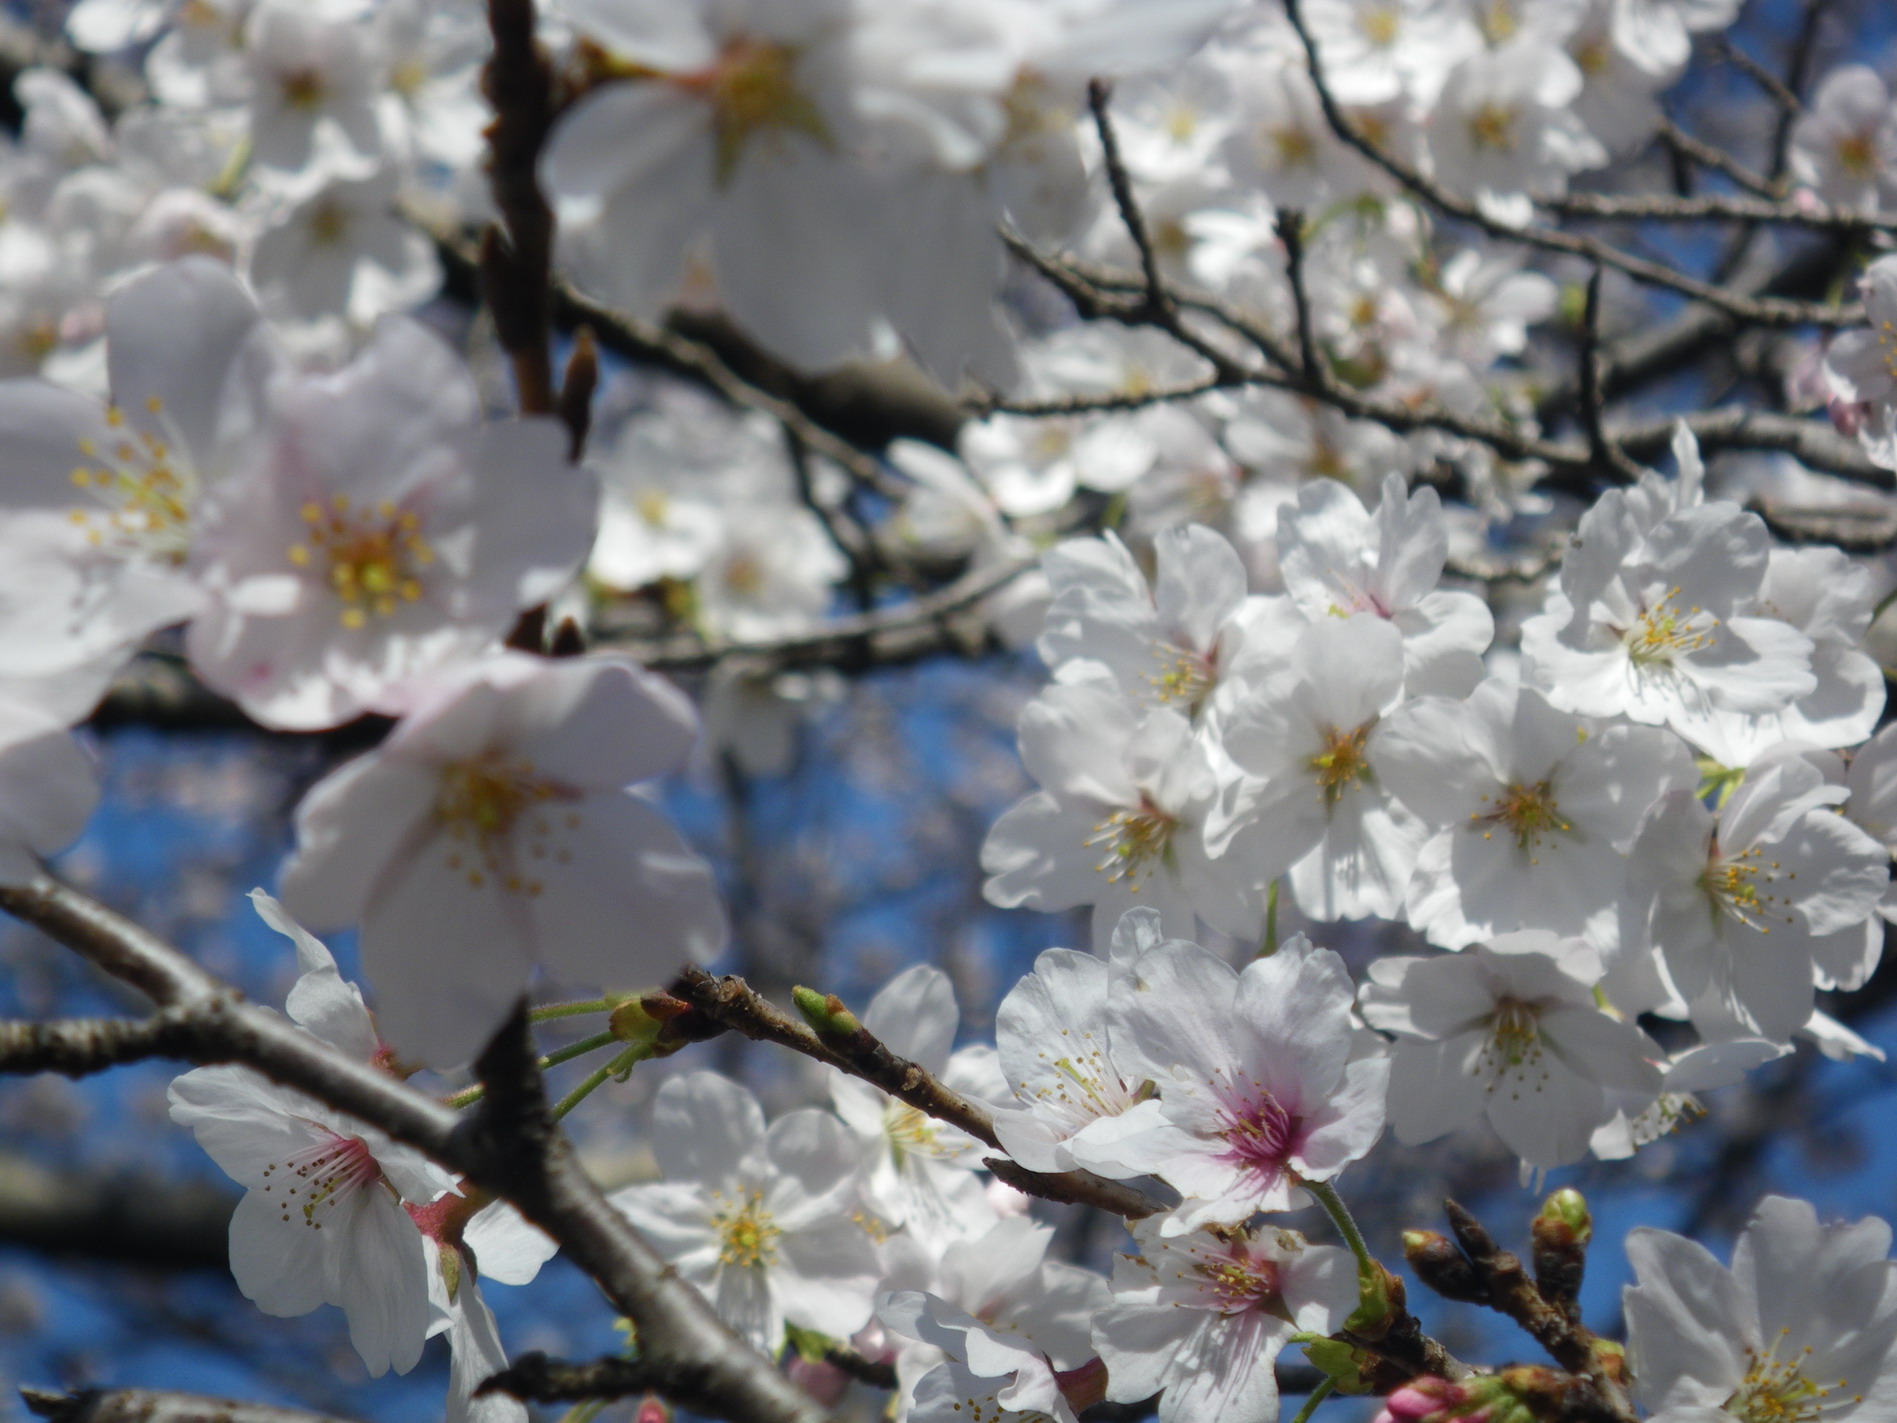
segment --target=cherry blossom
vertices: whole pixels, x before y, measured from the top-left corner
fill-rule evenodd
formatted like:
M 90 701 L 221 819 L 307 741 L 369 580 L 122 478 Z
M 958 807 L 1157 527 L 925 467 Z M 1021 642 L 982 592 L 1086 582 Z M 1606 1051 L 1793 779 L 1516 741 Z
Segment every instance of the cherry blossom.
M 668 1079 L 655 1101 L 653 1146 L 664 1180 L 622 1189 L 610 1197 L 683 1278 L 703 1289 L 734 1333 L 772 1354 L 783 1345 L 786 1323 L 847 1339 L 868 1320 L 878 1260 L 870 1235 L 851 1217 L 859 1187 L 858 1157 L 843 1126 L 826 1114 L 809 1109 L 785 1115 L 766 1129 L 763 1113 L 748 1090 L 713 1072 L 696 1072 Z
M 1514 929 L 1535 928 L 1605 940 L 1612 934 L 1628 851 L 1651 801 L 1668 791 L 1693 791 L 1699 776 L 1686 745 L 1664 728 L 1609 724 L 1555 711 L 1540 693 L 1491 678 L 1465 701 L 1423 697 L 1406 702 L 1380 727 L 1372 763 L 1378 777 L 1431 828 L 1406 895 L 1406 915 L 1432 941 L 1452 949 Z
M 1296 935 L 1270 957 L 1252 961 L 1241 974 L 1195 943 L 1164 943 L 1141 956 L 1112 992 L 1108 1012 L 1116 1054 L 1125 1053 L 1157 1087 L 1156 1099 L 1117 1117 L 1118 1140 L 1113 1149 L 1123 1173 L 1152 1172 L 1180 1191 L 1186 1202 L 1162 1225 L 1162 1234 L 1180 1235 L 1206 1225 L 1239 1226 L 1255 1212 L 1292 1209 L 1307 1198 L 1300 1181 L 1329 1181 L 1349 1163 L 1367 1153 L 1382 1130 L 1388 1062 L 1377 1056 L 1351 1061 L 1351 984 L 1340 958 Z
M 1168 1235 L 1158 1219 L 1132 1223 L 1137 1254 L 1116 1256 L 1112 1303 L 1093 1323 L 1094 1342 L 1108 1371 L 1108 1399 L 1136 1403 L 1158 1394 L 1161 1423 L 1202 1420 L 1208 1423 L 1269 1423 L 1278 1416 L 1274 1360 L 1296 1332 L 1323 1335 L 1336 1331 L 1358 1302 L 1356 1266 L 1347 1250 L 1310 1244 L 1296 1232 L 1268 1226 L 1235 1230 L 1201 1228 L 1184 1235 Z
M 345 1310 L 352 1342 L 372 1376 L 407 1371 L 418 1361 L 429 1324 L 429 1272 L 423 1237 L 403 1203 L 427 1204 L 454 1187 L 451 1177 L 412 1149 L 315 1099 L 239 1066 L 197 1068 L 171 1083 L 171 1118 L 193 1130 L 201 1147 L 246 1191 L 231 1220 L 231 1269 L 241 1291 L 267 1313 L 287 1318 L 333 1303 Z M 292 1021 L 358 1062 L 373 1060 L 380 1046 L 357 989 L 341 978 L 326 948 L 260 892 L 254 896 L 261 917 L 294 940 L 301 974 L 285 1006 Z
M 1793 1416 L 1845 1420 L 1882 1418 L 1897 1382 L 1897 1269 L 1889 1259 L 1891 1228 L 1875 1216 L 1850 1223 L 1821 1224 L 1811 1204 L 1770 1195 L 1762 1201 L 1734 1247 L 1731 1269 L 1723 1268 L 1704 1246 L 1668 1232 L 1640 1227 L 1629 1234 L 1626 1251 L 1637 1281 L 1622 1292 L 1628 1327 L 1628 1359 L 1638 1399 L 1663 1423 L 1724 1416 L 1750 1423 Z
M 1631 1094 L 1641 1109 L 1661 1091 L 1660 1050 L 1640 1029 L 1601 1010 L 1593 996 L 1603 971 L 1598 954 L 1583 941 L 1535 931 L 1502 935 L 1453 958 L 1382 958 L 1372 965 L 1361 999 L 1366 1022 L 1398 1036 L 1390 1066 L 1389 1114 L 1393 1131 L 1406 1145 L 1429 1141 L 1483 1116 L 1527 1166 L 1546 1168 L 1571 1163 L 1587 1153 L 1592 1135 L 1622 1106 L 1609 1093 Z
M 663 977 L 687 960 L 711 958 L 723 940 L 725 924 L 706 868 L 648 801 L 626 787 L 676 767 L 689 748 L 696 726 L 688 703 L 670 686 L 623 660 L 606 657 L 559 663 L 510 654 L 478 665 L 431 690 L 379 748 L 335 771 L 308 794 L 297 814 L 298 847 L 283 873 L 283 898 L 305 922 L 321 927 L 360 924 L 365 967 L 378 989 L 383 1028 L 405 1058 L 443 1066 L 471 1059 L 522 995 L 536 964 L 573 981 L 635 989 Z

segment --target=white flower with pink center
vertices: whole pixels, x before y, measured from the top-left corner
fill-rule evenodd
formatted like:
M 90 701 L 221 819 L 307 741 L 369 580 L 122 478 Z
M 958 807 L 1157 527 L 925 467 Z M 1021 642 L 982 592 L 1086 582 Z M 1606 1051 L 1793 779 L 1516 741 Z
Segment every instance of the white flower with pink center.
M 625 660 L 604 657 L 560 662 L 508 654 L 484 662 L 433 689 L 377 750 L 341 768 L 312 790 L 297 811 L 298 847 L 283 876 L 284 899 L 318 927 L 361 924 L 364 964 L 378 988 L 382 1028 L 404 1058 L 440 1067 L 471 1059 L 525 991 L 536 964 L 571 982 L 631 990 L 665 979 L 687 960 L 709 958 L 721 947 L 725 924 L 708 869 L 659 812 L 629 786 L 678 768 L 697 731 L 691 705 L 676 689 Z
M 1386 476 L 1379 505 L 1369 511 L 1347 485 L 1328 479 L 1312 481 L 1299 489 L 1296 508 L 1280 516 L 1276 535 L 1279 563 L 1287 593 L 1305 617 L 1313 621 L 1369 613 L 1391 624 L 1403 637 L 1403 673 L 1410 694 L 1465 695 L 1480 677 L 1480 657 L 1493 638 L 1493 620 L 1484 602 L 1471 593 L 1436 589 L 1448 556 L 1448 530 L 1437 494 L 1427 487 L 1410 492 L 1401 474 Z
M 1208 1225 L 1238 1227 L 1256 1212 L 1296 1209 L 1308 1200 L 1300 1182 L 1329 1180 L 1372 1148 L 1383 1127 L 1388 1065 L 1380 1056 L 1351 1061 L 1351 981 L 1337 954 L 1314 948 L 1301 935 L 1239 972 L 1196 943 L 1170 942 L 1148 952 L 1114 985 L 1108 1013 L 1116 1053 L 1157 1085 L 1157 1097 L 1118 1116 L 1117 1142 L 1095 1139 L 1094 1155 L 1111 1154 L 1125 1171 L 1157 1174 L 1187 1199 L 1162 1227 L 1172 1236 Z
M 1309 1245 L 1298 1232 L 1266 1227 L 1253 1231 L 1199 1229 L 1183 1235 L 1167 1235 L 1162 1219 L 1150 1218 L 1131 1225 L 1139 1253 L 1116 1257 L 1113 1304 L 1095 1318 L 1092 1339 L 1108 1371 L 1107 1399 L 1134 1403 L 1159 1394 L 1160 1423 L 1269 1423 L 1277 1415 L 1276 1357 L 1295 1332 L 1330 1334 L 1356 1306 L 1358 1291 L 1354 1261 L 1347 1250 Z
M 372 1376 L 413 1368 L 430 1328 L 428 1263 L 422 1234 L 403 1202 L 426 1205 L 454 1187 L 453 1178 L 423 1156 L 370 1126 L 245 1067 L 215 1066 L 190 1071 L 173 1081 L 169 1093 L 171 1118 L 193 1130 L 201 1147 L 246 1191 L 230 1221 L 231 1269 L 240 1290 L 268 1315 L 293 1318 L 332 1303 L 344 1309 L 352 1341 Z M 289 1018 L 339 1051 L 360 1061 L 372 1061 L 380 1050 L 372 1022 L 354 986 L 341 978 L 326 948 L 294 923 L 268 895 L 253 894 L 261 917 L 295 941 L 303 973 L 285 1003 Z

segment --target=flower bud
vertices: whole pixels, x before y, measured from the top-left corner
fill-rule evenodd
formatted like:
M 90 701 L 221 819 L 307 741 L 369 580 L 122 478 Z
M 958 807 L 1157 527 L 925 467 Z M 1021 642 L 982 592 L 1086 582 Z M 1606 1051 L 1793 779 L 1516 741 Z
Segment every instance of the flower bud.
M 1395 1324 L 1406 1315 L 1406 1293 L 1402 1281 L 1373 1260 L 1358 1270 L 1360 1297 L 1358 1306 L 1345 1321 L 1344 1328 L 1371 1340 L 1379 1339 Z
M 1533 1266 L 1537 1284 L 1544 1298 L 1572 1318 L 1578 1318 L 1578 1299 L 1585 1268 L 1587 1243 L 1591 1239 L 1592 1223 L 1583 1197 L 1570 1188 L 1553 1193 L 1531 1224 Z
M 1552 1193 L 1543 1204 L 1540 1214 L 1540 1218 L 1561 1220 L 1569 1226 L 1580 1245 L 1584 1248 L 1591 1243 L 1592 1227 L 1591 1215 L 1585 1199 L 1579 1191 L 1570 1187 L 1560 1189 Z
M 1318 1338 L 1307 1341 L 1304 1345 L 1306 1357 L 1313 1366 L 1332 1380 L 1337 1392 L 1347 1394 L 1365 1394 L 1374 1390 L 1370 1375 L 1379 1361 L 1375 1355 L 1341 1340 Z
M 672 1410 L 666 1402 L 655 1394 L 647 1394 L 641 1400 L 635 1412 L 633 1423 L 672 1423 Z
M 853 1037 L 862 1032 L 861 1024 L 836 995 L 823 993 L 804 986 L 795 986 L 792 991 L 793 1001 L 799 1012 L 821 1038 Z
M 1403 1239 L 1406 1260 L 1420 1279 L 1436 1293 L 1450 1300 L 1479 1304 L 1487 1302 L 1488 1294 L 1486 1284 L 1456 1244 L 1438 1232 L 1418 1229 L 1404 1232 Z

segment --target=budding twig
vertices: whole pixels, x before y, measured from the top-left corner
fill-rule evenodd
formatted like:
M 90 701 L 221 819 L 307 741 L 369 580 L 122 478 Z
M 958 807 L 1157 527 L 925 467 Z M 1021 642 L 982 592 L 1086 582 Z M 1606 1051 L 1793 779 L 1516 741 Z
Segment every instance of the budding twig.
M 669 991 L 708 1018 L 752 1040 L 772 1042 L 864 1080 L 929 1116 L 953 1126 L 991 1147 L 1000 1148 L 989 1111 L 943 1083 L 919 1065 L 892 1053 L 852 1017 L 840 1017 L 841 1003 L 831 1014 L 842 1030 L 821 1035 L 762 997 L 736 976 L 717 977 L 697 967 L 688 967 Z M 1132 1187 L 1086 1172 L 1038 1173 L 1000 1157 L 985 1163 L 1003 1180 L 1021 1190 L 1051 1200 L 1088 1204 L 1128 1218 L 1139 1218 L 1162 1211 L 1163 1205 Z

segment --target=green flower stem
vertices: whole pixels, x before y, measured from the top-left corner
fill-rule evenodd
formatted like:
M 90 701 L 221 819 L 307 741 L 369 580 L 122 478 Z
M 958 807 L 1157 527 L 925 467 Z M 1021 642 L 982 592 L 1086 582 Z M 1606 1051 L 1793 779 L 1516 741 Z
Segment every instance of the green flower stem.
M 603 999 L 597 999 L 544 1005 L 529 1009 L 530 1022 L 542 1022 L 600 1012 L 609 1012 L 616 1006 L 613 1002 Z
M 1319 1381 L 1293 1419 L 1291 1423 L 1307 1423 L 1318 1406 L 1334 1391 L 1335 1381 L 1328 1376 Z
M 1257 958 L 1267 958 L 1274 956 L 1279 947 L 1278 934 L 1278 909 L 1280 881 L 1275 878 L 1268 887 L 1266 905 L 1264 939 Z
M 588 1037 L 541 1057 L 538 1062 L 541 1069 L 545 1070 L 616 1042 L 614 1034 L 609 1031 Z M 484 1088 L 477 1084 L 447 1098 L 447 1105 L 459 1109 L 479 1101 L 484 1094 Z
M 1340 1196 L 1332 1186 L 1324 1182 L 1301 1180 L 1301 1184 L 1315 1197 L 1332 1221 L 1357 1260 L 1361 1279 L 1375 1279 L 1378 1263 L 1369 1252 L 1362 1234 Z
M 635 1044 L 627 1048 L 585 1078 L 552 1109 L 552 1115 L 555 1120 L 561 1119 L 607 1080 L 625 1072 L 649 1054 L 649 1046 Z

